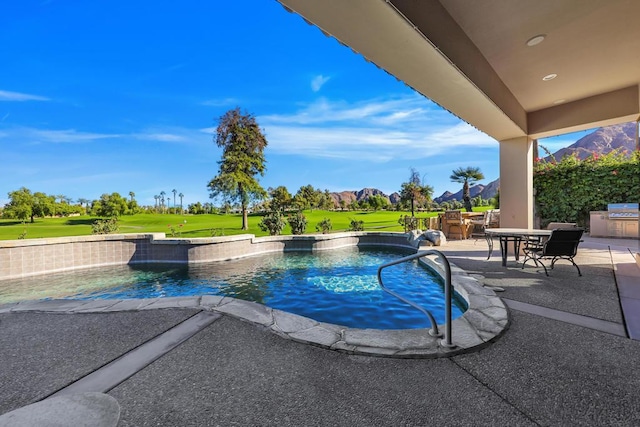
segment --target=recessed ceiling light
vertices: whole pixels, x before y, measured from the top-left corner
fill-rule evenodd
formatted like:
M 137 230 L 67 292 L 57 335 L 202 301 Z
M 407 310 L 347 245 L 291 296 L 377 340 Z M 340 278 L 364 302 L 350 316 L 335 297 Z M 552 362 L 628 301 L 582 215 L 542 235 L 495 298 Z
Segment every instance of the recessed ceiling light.
M 529 39 L 526 43 L 526 45 L 531 47 L 539 44 L 545 39 L 546 35 L 542 34 L 538 35 L 537 35 Z
M 549 81 L 555 79 L 557 76 L 558 75 L 554 73 L 546 75 L 541 79 L 544 81 Z

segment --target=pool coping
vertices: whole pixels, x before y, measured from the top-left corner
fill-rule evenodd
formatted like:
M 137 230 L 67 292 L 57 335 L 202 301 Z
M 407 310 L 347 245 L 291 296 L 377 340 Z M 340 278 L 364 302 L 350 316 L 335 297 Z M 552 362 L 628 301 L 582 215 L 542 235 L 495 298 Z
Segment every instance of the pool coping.
M 447 357 L 484 348 L 506 331 L 510 323 L 506 304 L 490 289 L 486 288 L 477 280 L 455 265 L 451 264 L 453 288 L 467 301 L 469 307 L 465 313 L 452 322 L 452 340 L 454 347 L 450 348 L 442 345 L 442 338 L 430 336 L 427 329 L 388 330 L 352 328 L 321 322 L 302 316 L 276 309 L 257 303 L 224 296 L 211 295 L 146 299 L 104 300 L 50 300 L 28 301 L 0 305 L 0 313 L 37 312 L 76 314 L 83 313 L 104 313 L 158 309 L 192 309 L 216 312 L 258 325 L 283 338 L 306 344 L 356 355 L 376 356 L 402 358 L 432 358 Z M 434 258 L 424 257 L 419 260 L 428 265 L 442 275 L 442 267 Z

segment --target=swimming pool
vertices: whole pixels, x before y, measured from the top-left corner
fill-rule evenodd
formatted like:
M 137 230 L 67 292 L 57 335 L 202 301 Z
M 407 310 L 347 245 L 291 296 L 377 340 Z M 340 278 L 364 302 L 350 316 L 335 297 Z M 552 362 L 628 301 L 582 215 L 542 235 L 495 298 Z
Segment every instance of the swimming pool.
M 404 256 L 408 252 L 391 249 L 361 249 L 356 246 L 319 252 L 287 252 L 248 257 L 230 261 L 195 264 L 136 264 L 47 275 L 45 281 L 42 276 L 0 282 L 0 303 L 34 299 L 64 298 L 75 299 L 108 299 L 149 298 L 200 295 L 222 295 L 252 301 L 323 322 L 358 328 L 393 329 L 410 329 L 431 327 L 422 313 L 382 291 L 377 282 L 376 273 L 381 264 Z M 444 300 L 441 278 L 429 269 L 411 261 L 387 269 L 382 273 L 386 285 L 430 310 L 439 324 L 444 323 Z M 463 315 L 467 304 L 459 296 L 454 299 L 453 318 Z

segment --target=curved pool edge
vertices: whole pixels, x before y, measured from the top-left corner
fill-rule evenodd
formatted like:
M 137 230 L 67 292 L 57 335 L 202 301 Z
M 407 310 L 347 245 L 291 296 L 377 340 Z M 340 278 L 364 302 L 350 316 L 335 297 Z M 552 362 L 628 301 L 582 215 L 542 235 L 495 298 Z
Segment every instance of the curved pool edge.
M 451 263 L 453 287 L 467 302 L 469 307 L 463 315 L 452 322 L 452 341 L 455 348 L 447 348 L 440 345 L 441 338 L 431 337 L 426 329 L 388 330 L 350 328 L 316 321 L 306 317 L 271 308 L 258 303 L 227 297 L 209 295 L 189 297 L 176 297 L 149 299 L 105 300 L 83 301 L 75 300 L 57 300 L 29 301 L 0 305 L 0 313 L 27 312 L 74 313 L 100 313 L 172 308 L 205 310 L 219 313 L 258 325 L 281 337 L 302 343 L 355 355 L 407 358 L 432 358 L 447 357 L 482 349 L 503 334 L 509 326 L 509 318 L 506 306 L 492 290 L 486 288 L 477 280 L 455 265 Z M 428 258 L 423 258 L 427 264 L 439 271 L 438 263 Z

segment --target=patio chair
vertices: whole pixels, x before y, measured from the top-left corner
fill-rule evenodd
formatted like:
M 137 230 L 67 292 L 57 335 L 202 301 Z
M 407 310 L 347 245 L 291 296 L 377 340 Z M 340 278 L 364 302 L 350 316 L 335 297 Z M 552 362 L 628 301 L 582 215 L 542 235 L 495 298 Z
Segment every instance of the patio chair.
M 562 229 L 573 229 L 577 228 L 577 223 L 555 222 L 550 222 L 546 227 L 547 230 Z M 540 236 L 538 237 L 529 237 L 528 244 L 533 245 L 538 244 L 536 245 L 542 246 L 549 237 L 544 237 Z
M 547 225 L 546 229 L 549 230 L 559 229 L 572 228 L 576 228 L 578 224 L 574 223 L 562 222 L 551 222 Z
M 485 234 L 484 229 L 489 228 L 489 224 L 491 219 L 491 210 L 487 210 L 489 211 L 485 211 L 483 216 L 479 218 L 471 220 L 470 222 L 473 226 L 471 237 L 480 238 L 484 238 Z
M 486 228 L 499 227 L 499 211 L 492 210 L 488 210 L 484 212 L 484 216 L 480 219 L 472 220 L 473 228 L 471 235 L 476 241 L 480 238 L 484 238 L 488 245 L 489 250 L 487 260 L 491 257 L 493 249 L 493 242 L 492 237 L 487 235 L 485 232 Z
M 459 235 L 461 239 L 467 239 L 467 225 L 462 217 L 462 214 L 460 210 L 453 210 L 451 211 L 445 211 L 444 218 L 444 224 L 446 224 L 448 232 L 447 238 L 451 238 L 450 236 L 455 233 L 452 231 L 456 229 L 458 230 L 455 234 Z
M 540 263 L 544 269 L 547 276 L 549 276 L 548 271 L 541 259 L 551 259 L 551 269 L 553 269 L 556 261 L 560 259 L 564 259 L 569 261 L 577 268 L 580 277 L 582 275 L 580 269 L 574 260 L 584 229 L 580 228 L 553 229 L 550 236 L 543 244 L 528 241 L 523 249 L 525 256 L 523 260 L 522 269 L 528 260 L 533 260 L 536 266 Z
M 490 210 L 489 224 L 488 224 L 487 228 L 499 228 L 500 226 L 500 212 L 499 208 L 494 210 Z

